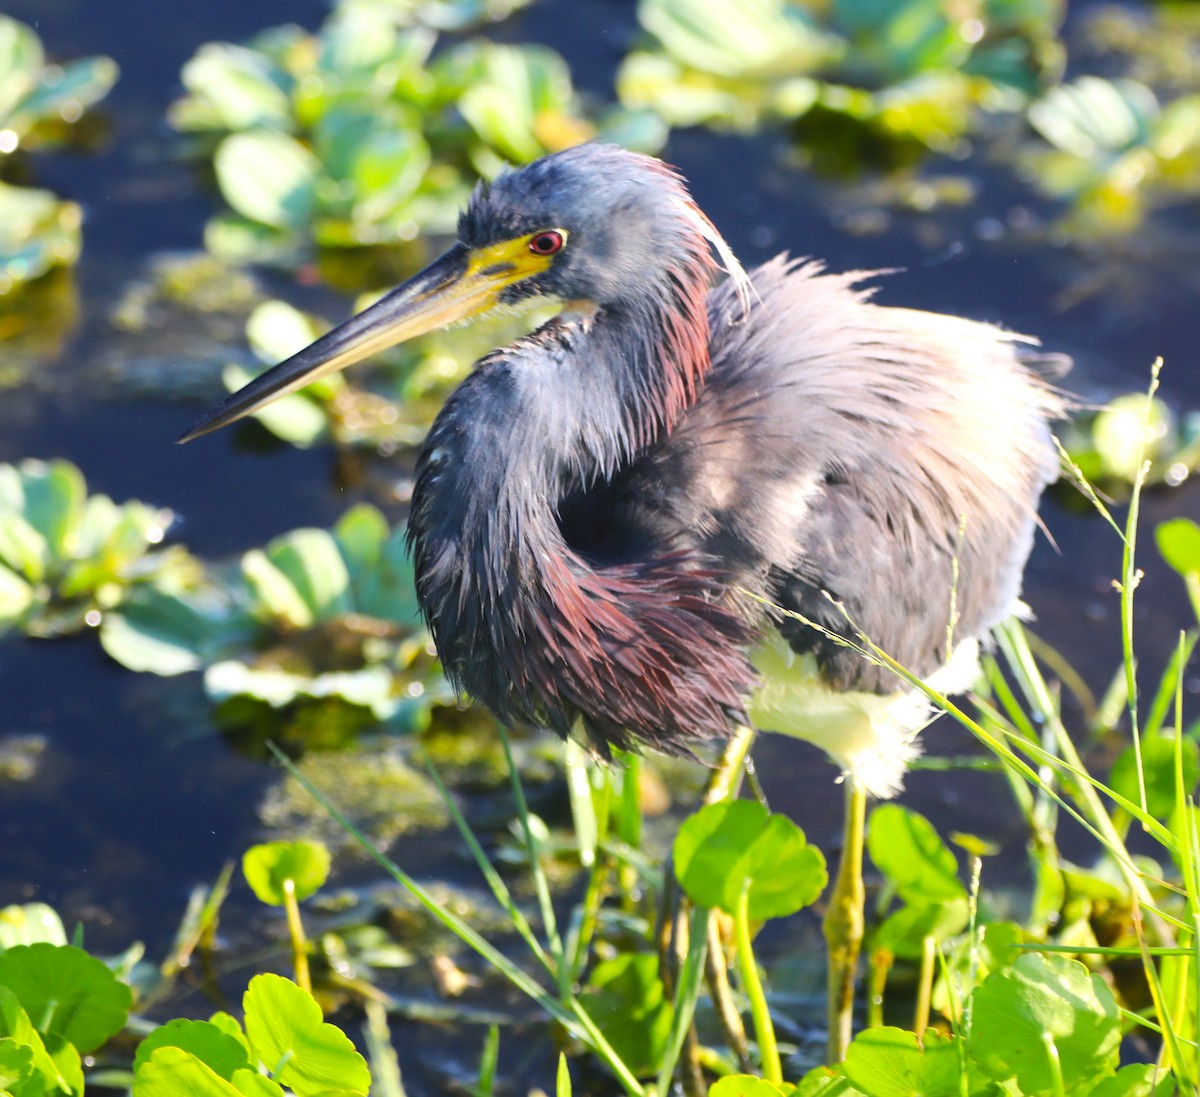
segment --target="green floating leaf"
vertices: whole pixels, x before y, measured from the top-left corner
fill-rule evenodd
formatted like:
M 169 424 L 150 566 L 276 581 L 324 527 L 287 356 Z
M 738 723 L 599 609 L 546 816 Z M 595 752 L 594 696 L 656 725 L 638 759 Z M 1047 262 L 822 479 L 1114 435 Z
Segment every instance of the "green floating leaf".
M 246 1045 L 237 1038 L 222 1031 L 218 1025 L 206 1021 L 178 1019 L 164 1024 L 146 1036 L 138 1046 L 134 1061 L 135 1074 L 157 1049 L 165 1047 L 177 1048 L 189 1053 L 224 1079 L 231 1080 L 235 1071 L 250 1066 Z
M 1188 518 L 1175 518 L 1159 524 L 1155 530 L 1156 543 L 1161 554 L 1170 567 L 1183 576 L 1200 575 L 1200 525 Z
M 624 953 L 596 966 L 582 995 L 585 1006 L 621 1059 L 630 1069 L 639 1074 L 653 1071 L 661 1060 L 670 1033 L 672 1012 L 659 974 L 657 956 L 649 953 Z
M 83 1054 L 94 1051 L 124 1026 L 132 1001 L 132 991 L 101 962 L 76 947 L 38 943 L 15 946 L 0 954 L 0 986 L 9 990 L 42 1033 L 61 1035 Z
M 44 942 L 54 945 L 67 945 L 67 939 L 61 919 L 51 907 L 41 902 L 21 905 L 11 905 L 0 909 L 0 952 L 16 945 Z
M 264 974 L 253 977 L 243 999 L 246 1033 L 254 1053 L 270 1074 L 301 1097 L 312 1097 L 325 1091 L 350 1091 L 365 1094 L 370 1086 L 370 1073 L 366 1063 L 347 1036 L 337 1028 L 323 1021 L 321 1009 L 312 997 L 294 983 L 278 975 Z
M 900 898 L 909 904 L 922 905 L 966 899 L 966 890 L 957 878 L 957 862 L 953 852 L 941 839 L 930 822 L 919 814 L 897 804 L 879 804 L 871 813 L 868 834 L 868 849 L 873 862 L 895 887 Z
M 315 156 L 294 138 L 272 130 L 252 130 L 231 136 L 222 142 L 215 155 L 214 166 L 221 192 L 233 208 L 250 219 L 275 228 L 298 230 L 305 228 L 312 216 L 316 201 L 315 191 L 320 165 Z
M 148 584 L 137 588 L 116 609 L 105 614 L 100 631 L 101 644 L 110 657 L 131 670 L 170 676 L 200 669 L 214 660 L 230 654 L 253 643 L 259 631 L 227 589 L 217 583 L 202 582 L 181 590 Z
M 803 832 L 784 816 L 772 815 L 756 801 L 737 800 L 708 805 L 687 819 L 681 827 L 674 845 L 675 872 L 682 887 L 696 903 L 734 913 L 743 890 L 748 887 L 749 916 L 753 921 L 786 916 L 815 901 L 828 881 L 823 854 L 807 844 Z
M 322 843 L 303 841 L 278 841 L 252 846 L 244 855 L 242 865 L 245 878 L 258 898 L 269 905 L 283 906 L 286 901 L 285 882 L 291 880 L 296 900 L 303 900 L 317 891 L 327 880 L 330 868 L 330 852 Z
M 1014 1077 L 1023 1093 L 1052 1093 L 1056 1086 L 1052 1055 L 1056 1055 L 1066 1089 L 1104 1074 L 1115 1068 L 1120 1042 L 1117 1005 L 1110 990 L 1099 976 L 1090 973 L 1082 963 L 1060 956 L 1029 953 L 1019 956 L 1010 969 L 991 973 L 972 994 L 973 1025 L 968 1050 L 970 1055 L 989 1076 L 1000 1082 Z
M 185 111 L 177 104 L 171 113 L 174 124 L 183 130 L 224 129 L 232 131 L 257 128 L 286 129 L 290 121 L 289 77 L 263 52 L 227 43 L 210 43 L 201 47 L 193 58 L 184 65 L 181 76 L 183 84 L 193 94 Z

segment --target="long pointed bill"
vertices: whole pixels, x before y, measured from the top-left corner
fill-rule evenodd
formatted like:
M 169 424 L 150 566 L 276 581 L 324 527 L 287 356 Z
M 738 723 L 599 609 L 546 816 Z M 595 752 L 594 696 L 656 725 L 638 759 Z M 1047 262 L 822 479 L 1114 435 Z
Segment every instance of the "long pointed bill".
M 505 287 L 545 269 L 547 260 L 529 252 L 526 237 L 475 251 L 458 244 L 404 284 L 300 352 L 255 379 L 212 410 L 178 440 L 183 444 L 248 416 L 274 400 L 393 345 L 492 309 Z

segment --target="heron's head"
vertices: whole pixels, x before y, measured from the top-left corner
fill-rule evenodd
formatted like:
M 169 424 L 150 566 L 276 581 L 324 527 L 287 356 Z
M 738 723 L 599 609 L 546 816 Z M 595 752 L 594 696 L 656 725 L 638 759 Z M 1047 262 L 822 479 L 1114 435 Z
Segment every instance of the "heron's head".
M 479 187 L 458 222 L 458 241 L 444 255 L 378 302 L 240 390 L 204 417 L 181 441 L 187 441 L 235 421 L 318 378 L 415 336 L 532 298 L 548 297 L 605 309 L 627 302 L 655 308 L 667 292 L 685 292 L 702 309 L 714 249 L 743 293 L 747 278 L 718 232 L 694 204 L 680 176 L 658 160 L 610 145 L 588 144 L 552 154 Z

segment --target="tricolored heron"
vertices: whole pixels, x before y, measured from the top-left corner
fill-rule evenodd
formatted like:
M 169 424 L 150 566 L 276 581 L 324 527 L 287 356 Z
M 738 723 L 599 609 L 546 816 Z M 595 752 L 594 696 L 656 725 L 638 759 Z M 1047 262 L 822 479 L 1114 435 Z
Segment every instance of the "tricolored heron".
M 847 842 L 827 924 L 832 956 L 831 1045 L 844 1048 L 861 924 L 861 844 L 866 795 L 894 795 L 927 707 L 892 671 L 838 641 L 861 633 L 913 672 L 959 690 L 975 643 L 1011 611 L 1031 544 L 1038 496 L 1059 468 L 1047 423 L 1062 414 L 1062 400 L 1022 361 L 1018 337 L 984 323 L 873 304 L 860 273 L 827 275 L 819 264 L 780 257 L 746 274 L 678 176 L 658 160 L 591 143 L 546 157 L 478 189 L 460 218 L 456 245 L 404 285 L 227 399 L 186 434 L 184 441 L 224 426 L 322 375 L 418 334 L 530 298 L 558 298 L 563 310 L 537 331 L 482 359 L 438 415 L 419 458 L 409 522 L 419 598 L 448 675 L 507 724 L 548 726 L 564 737 L 577 728 L 600 754 L 641 744 L 676 753 L 750 722 L 817 741 L 845 768 L 849 793 Z M 730 277 L 714 289 L 715 254 Z

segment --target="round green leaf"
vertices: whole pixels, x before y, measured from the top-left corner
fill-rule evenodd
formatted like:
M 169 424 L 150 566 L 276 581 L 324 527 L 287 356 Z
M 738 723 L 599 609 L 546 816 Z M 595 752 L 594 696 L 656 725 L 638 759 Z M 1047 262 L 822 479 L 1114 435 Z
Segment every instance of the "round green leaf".
M 1047 1044 L 1054 1043 L 1066 1089 L 1101 1075 L 1114 1068 L 1120 1043 L 1117 1006 L 1110 990 L 1100 977 L 1089 973 L 1083 964 L 1062 956 L 1031 953 L 1020 955 L 1011 968 L 990 974 L 972 994 L 973 1024 L 968 1052 L 987 1074 L 999 1082 L 1015 1077 L 1022 1093 L 1050 1093 L 1056 1087 Z
M 296 898 L 302 900 L 316 892 L 327 880 L 330 868 L 330 853 L 323 844 L 305 841 L 279 841 L 252 846 L 243 856 L 243 874 L 258 898 L 269 905 L 283 905 L 285 901 L 285 881 L 292 880 Z
M 283 1097 L 284 1091 L 279 1084 L 262 1074 L 250 1069 L 242 1069 L 235 1072 L 231 1080 L 235 1087 L 246 1097 Z
M 132 1091 L 132 1097 L 242 1097 L 240 1090 L 217 1074 L 203 1062 L 182 1048 L 171 1046 L 158 1047 L 136 1071 Z
M 1165 561 L 1181 575 L 1200 574 L 1200 524 L 1186 518 L 1177 518 L 1161 523 L 1156 527 L 1155 536 L 1159 550 Z
M 365 1094 L 370 1085 L 370 1075 L 366 1062 L 342 1030 L 323 1021 L 320 1007 L 311 996 L 290 980 L 271 974 L 261 974 L 252 979 L 243 999 L 246 1033 L 253 1052 L 271 1074 L 300 1097 L 312 1097 L 326 1090 L 351 1091 Z
M 315 206 L 315 188 L 320 165 L 311 152 L 292 137 L 271 130 L 254 130 L 233 135 L 223 141 L 216 151 L 214 163 L 218 184 L 225 198 L 234 209 L 250 219 L 273 227 L 300 230 L 307 228 Z
M 742 891 L 748 887 L 749 916 L 755 920 L 785 916 L 802 908 L 818 896 L 827 882 L 825 863 L 820 852 L 807 845 L 802 831 L 784 817 L 771 815 L 760 803 L 739 799 L 706 806 L 683 823 L 674 845 L 675 872 L 682 887 L 697 903 L 734 913 Z
M 7 987 L 0 985 L 0 1037 L 11 1037 L 17 1044 L 31 1048 L 33 1069 L 40 1075 L 48 1093 L 58 1089 L 73 1095 L 82 1095 L 83 1087 L 82 1068 L 79 1053 L 60 1036 L 50 1036 L 44 1041 L 15 996 Z
M 12 947 L 0 955 L 0 986 L 9 989 L 43 1033 L 61 1034 L 83 1054 L 97 1049 L 124 1026 L 132 1001 L 132 991 L 101 962 L 76 947 L 38 943 Z
M 866 1029 L 857 1035 L 847 1050 L 843 1071 L 851 1083 L 869 1097 L 960 1097 L 959 1057 L 952 1038 L 927 1028 L 921 1046 L 913 1032 L 891 1027 Z
M 308 608 L 314 620 L 320 620 L 339 613 L 351 612 L 353 608 L 349 594 L 349 573 L 334 538 L 328 531 L 319 529 L 297 529 L 273 540 L 266 548 L 266 557 L 289 580 Z
M 138 1046 L 134 1061 L 134 1072 L 160 1047 L 175 1047 L 190 1053 L 210 1068 L 221 1078 L 230 1079 L 235 1071 L 250 1066 L 246 1045 L 210 1022 L 197 1020 L 177 1019 L 164 1024 L 147 1035 Z
M 944 844 L 931 824 L 921 815 L 895 804 L 881 804 L 871 812 L 868 833 L 868 850 L 875 865 L 895 886 L 898 894 L 907 904 L 922 905 L 966 898 L 966 891 L 957 878 L 957 861 L 952 851 Z

